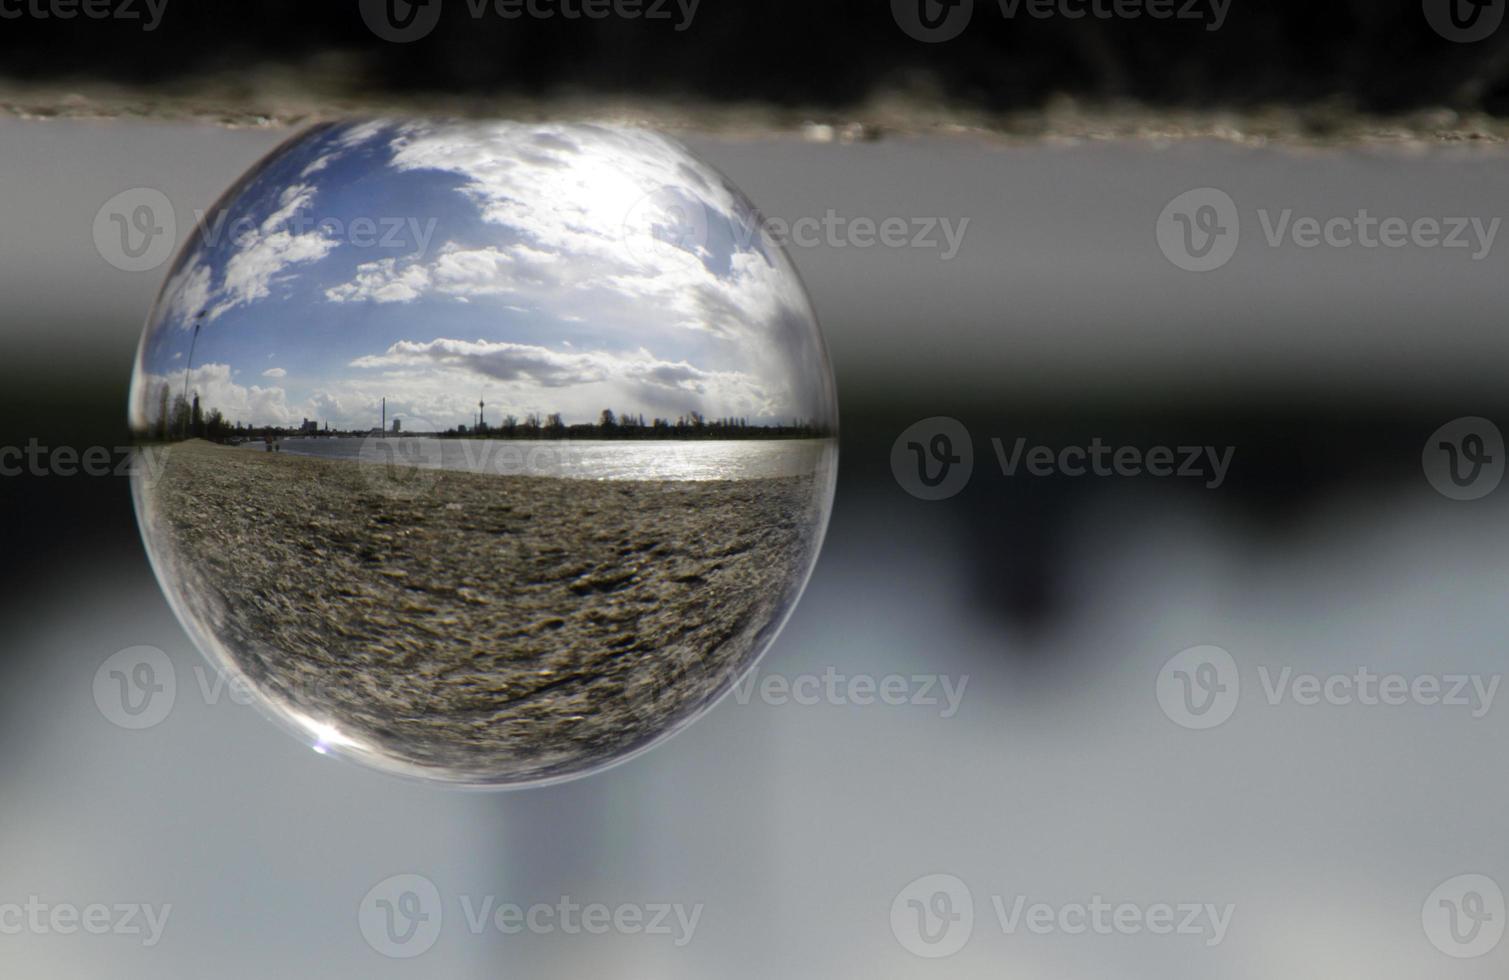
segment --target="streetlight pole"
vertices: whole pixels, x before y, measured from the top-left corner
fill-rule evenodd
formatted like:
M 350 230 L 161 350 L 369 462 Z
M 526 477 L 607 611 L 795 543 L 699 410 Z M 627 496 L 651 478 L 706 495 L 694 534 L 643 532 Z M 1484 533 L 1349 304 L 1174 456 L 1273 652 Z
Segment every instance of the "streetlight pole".
M 196 314 L 185 370 L 183 400 L 186 410 L 189 406 L 188 393 L 190 373 L 195 349 L 200 330 L 207 312 L 205 308 Z M 187 437 L 190 418 L 185 418 L 183 435 Z

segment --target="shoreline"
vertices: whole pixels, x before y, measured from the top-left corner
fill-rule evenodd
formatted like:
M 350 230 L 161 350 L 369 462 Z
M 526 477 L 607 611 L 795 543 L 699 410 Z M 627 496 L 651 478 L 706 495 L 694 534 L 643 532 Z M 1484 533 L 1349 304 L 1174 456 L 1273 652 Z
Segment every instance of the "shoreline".
M 409 435 L 385 438 L 346 437 L 280 439 L 273 454 L 288 453 L 314 458 L 381 463 L 391 462 L 423 468 L 501 476 L 528 476 L 623 482 L 655 482 L 664 480 L 705 482 L 804 475 L 831 465 L 837 450 L 836 439 L 742 440 L 564 440 L 487 438 L 445 439 L 427 435 Z M 228 447 L 263 455 L 267 450 L 262 442 L 234 444 Z
M 603 481 L 434 469 L 421 471 L 311 455 L 257 452 L 190 441 L 171 447 L 156 485 L 140 488 L 149 545 L 197 632 L 280 707 L 328 724 L 401 770 L 464 782 L 501 783 L 542 779 L 595 767 L 672 729 L 733 684 L 781 621 L 812 563 L 822 518 L 820 475 L 715 481 Z

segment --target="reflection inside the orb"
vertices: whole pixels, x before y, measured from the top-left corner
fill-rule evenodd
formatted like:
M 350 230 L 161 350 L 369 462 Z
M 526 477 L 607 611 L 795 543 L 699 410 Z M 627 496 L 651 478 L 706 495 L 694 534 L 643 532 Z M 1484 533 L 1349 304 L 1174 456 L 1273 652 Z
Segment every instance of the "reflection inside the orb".
M 168 599 L 203 650 L 320 751 L 349 756 L 391 772 L 456 783 L 504 785 L 568 778 L 622 759 L 686 724 L 727 690 L 769 643 L 801 591 L 826 525 L 836 458 L 832 377 L 808 299 L 783 253 L 764 236 L 751 206 L 718 174 L 663 137 L 627 128 L 374 121 L 320 127 L 280 148 L 227 194 L 177 261 L 142 340 L 132 390 L 131 421 L 139 440 L 167 447 L 161 474 L 134 482 L 144 537 Z

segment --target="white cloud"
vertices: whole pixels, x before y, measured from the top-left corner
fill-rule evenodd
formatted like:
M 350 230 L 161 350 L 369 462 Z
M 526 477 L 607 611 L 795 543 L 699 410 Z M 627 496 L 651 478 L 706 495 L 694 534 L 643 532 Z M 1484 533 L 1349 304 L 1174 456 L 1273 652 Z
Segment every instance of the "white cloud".
M 820 415 L 829 405 L 826 368 L 805 294 L 782 254 L 762 237 L 741 238 L 759 219 L 719 175 L 658 134 L 592 126 L 398 124 L 373 122 L 341 130 L 320 156 L 310 155 L 296 181 L 266 202 L 222 253 L 199 252 L 167 285 L 164 317 L 184 327 L 265 303 L 265 310 L 218 325 L 215 330 L 268 330 L 288 283 L 322 274 L 314 293 L 332 304 L 371 304 L 387 311 L 336 310 L 321 305 L 298 313 L 316 323 L 321 315 L 351 329 L 325 334 L 350 368 L 293 391 L 242 385 L 195 370 L 193 381 L 213 388 L 227 417 L 257 424 L 287 424 L 307 415 L 343 429 L 375 426 L 385 396 L 391 413 L 445 427 L 469 421 L 480 397 L 518 413 L 560 411 L 581 422 L 606 407 L 655 414 L 739 415 L 761 420 Z M 398 207 L 448 192 L 467 240 L 447 241 L 424 254 L 360 261 L 322 225 L 295 235 L 296 221 L 334 180 L 331 161 L 353 147 L 379 137 L 388 143 L 393 169 L 362 174 L 376 198 Z M 369 325 L 404 324 L 375 350 L 361 341 Z M 655 240 L 650 229 L 689 229 L 694 233 L 680 248 Z M 310 267 L 331 255 L 344 271 L 335 281 Z M 244 365 L 271 382 L 287 378 L 284 368 L 262 369 Z M 200 357 L 225 359 L 217 340 L 200 349 Z
M 192 325 L 194 318 L 198 312 L 208 307 L 212 292 L 212 279 L 210 269 L 196 260 L 188 263 L 173 276 L 165 286 L 164 294 L 168 299 L 163 318 L 176 322 L 186 328 Z
M 197 394 L 206 413 L 217 409 L 229 420 L 260 424 L 286 425 L 297 415 L 287 403 L 285 390 L 280 387 L 244 386 L 232 380 L 232 367 L 223 363 L 209 363 L 195 367 L 188 372 L 187 390 L 190 401 Z M 185 376 L 179 373 L 171 376 L 145 374 L 137 379 L 132 414 L 132 426 L 142 427 L 153 423 L 159 413 L 161 388 L 167 385 L 170 401 L 182 396 L 185 390 Z
M 281 207 L 256 230 L 246 232 L 235 243 L 236 249 L 225 265 L 222 283 L 211 299 L 215 301 L 208 315 L 212 321 L 232 309 L 267 297 L 276 278 L 291 266 L 321 260 L 338 245 L 321 227 L 298 235 L 284 226 L 307 202 L 313 191 L 307 187 L 293 187 L 284 192 Z
M 320 260 L 341 244 L 320 227 L 300 234 L 291 229 L 295 218 L 308 207 L 317 191 L 312 183 L 288 186 L 279 195 L 277 208 L 254 227 L 244 229 L 223 212 L 205 228 L 209 239 L 233 229 L 240 230 L 217 285 L 201 250 L 167 284 L 164 294 L 170 298 L 163 316 L 186 328 L 192 325 L 203 311 L 207 323 L 234 309 L 268 297 L 275 282 L 291 267 Z
M 384 371 L 383 382 L 391 385 L 419 379 L 436 386 L 438 372 L 445 374 L 445 387 L 470 391 L 491 381 L 503 385 L 503 402 L 516 413 L 561 411 L 576 422 L 593 419 L 601 408 L 625 408 L 638 404 L 673 416 L 699 410 L 708 416 L 766 416 L 779 411 L 754 377 L 741 372 L 704 370 L 689 363 L 660 360 L 644 349 L 630 352 L 555 350 L 539 346 L 503 342 L 469 341 L 444 338 L 426 342 L 402 341 L 391 345 L 384 353 L 357 358 L 351 366 Z
M 783 255 L 757 231 L 758 217 L 721 176 L 666 139 L 649 132 L 608 127 L 501 124 L 481 126 L 406 125 L 393 142 L 393 166 L 403 171 L 439 170 L 463 177 L 461 190 L 507 241 L 479 247 L 448 242 L 429 258 L 389 258 L 361 264 L 351 280 L 328 288 L 325 295 L 332 302 L 412 303 L 427 298 L 465 302 L 493 298 L 510 309 L 541 310 L 543 323 L 589 324 L 604 336 L 632 337 L 656 349 L 685 350 L 685 337 L 695 337 L 700 367 L 734 370 L 759 377 L 763 395 L 781 416 L 818 414 L 827 405 L 827 377 L 807 300 Z M 677 248 L 652 236 L 652 228 L 689 228 L 692 237 Z M 708 247 L 716 241 L 726 254 L 721 263 Z

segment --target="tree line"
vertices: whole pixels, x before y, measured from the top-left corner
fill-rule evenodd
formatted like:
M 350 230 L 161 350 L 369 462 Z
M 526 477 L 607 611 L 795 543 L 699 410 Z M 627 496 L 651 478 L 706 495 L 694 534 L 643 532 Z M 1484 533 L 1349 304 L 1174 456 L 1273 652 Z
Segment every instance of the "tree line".
M 506 415 L 500 423 L 456 427 L 440 434 L 444 438 L 537 439 L 550 440 L 694 440 L 699 439 L 718 440 L 818 438 L 830 435 L 825 429 L 807 420 L 794 419 L 788 424 L 750 424 L 746 418 L 727 418 L 709 419 L 700 413 L 692 412 L 672 419 L 656 417 L 647 422 L 643 414 L 627 412 L 619 414 L 604 408 L 596 423 L 566 424 L 560 412 L 542 416 L 536 413 L 527 414 L 522 420 L 513 415 Z
M 252 430 L 228 422 L 219 409 L 203 412 L 199 395 L 196 391 L 191 400 L 181 394 L 172 397 L 168 384 L 163 384 L 159 391 L 157 415 L 148 432 L 139 434 L 158 441 L 170 441 L 192 438 L 197 438 L 220 442 L 227 442 L 238 433 L 249 436 Z
M 647 421 L 643 413 L 617 413 L 604 409 L 595 423 L 566 424 L 561 413 L 528 413 L 523 419 L 507 414 L 499 424 L 461 425 L 437 434 L 440 438 L 538 439 L 545 440 L 726 440 L 819 438 L 831 435 L 831 431 L 808 420 L 794 419 L 789 423 L 751 424 L 745 417 L 709 419 L 696 411 L 673 419 L 656 417 Z M 164 442 L 194 438 L 220 442 L 304 434 L 304 429 L 269 426 L 258 427 L 230 422 L 217 407 L 206 412 L 196 391 L 191 398 L 172 394 L 168 384 L 160 386 L 156 418 L 137 437 Z M 368 433 L 324 430 L 319 435 L 360 436 Z M 430 434 L 414 432 L 406 435 Z

